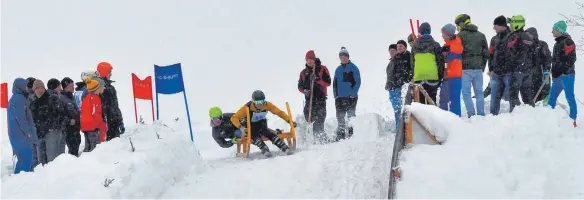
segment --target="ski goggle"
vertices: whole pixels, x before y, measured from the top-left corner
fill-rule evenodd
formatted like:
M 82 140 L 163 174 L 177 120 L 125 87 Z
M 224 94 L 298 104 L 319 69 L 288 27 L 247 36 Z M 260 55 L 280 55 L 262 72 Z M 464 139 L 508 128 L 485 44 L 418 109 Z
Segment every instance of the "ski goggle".
M 253 100 L 253 104 L 259 106 L 265 105 L 267 102 L 264 100 Z
M 212 123 L 215 127 L 221 125 L 222 121 L 222 119 L 218 117 L 214 118 L 211 119 Z

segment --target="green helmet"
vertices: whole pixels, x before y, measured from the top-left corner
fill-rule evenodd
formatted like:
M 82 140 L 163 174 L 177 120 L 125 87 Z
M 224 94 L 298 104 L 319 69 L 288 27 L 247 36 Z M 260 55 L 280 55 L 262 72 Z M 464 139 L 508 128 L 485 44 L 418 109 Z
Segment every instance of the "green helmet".
M 523 28 L 524 28 L 525 24 L 525 18 L 521 15 L 516 15 L 514 16 L 513 16 L 509 19 L 509 23 L 513 29 L 514 30 L 519 30 Z
M 212 107 L 209 111 L 209 116 L 212 118 L 216 118 L 222 116 L 222 114 L 223 114 L 221 109 L 218 107 Z

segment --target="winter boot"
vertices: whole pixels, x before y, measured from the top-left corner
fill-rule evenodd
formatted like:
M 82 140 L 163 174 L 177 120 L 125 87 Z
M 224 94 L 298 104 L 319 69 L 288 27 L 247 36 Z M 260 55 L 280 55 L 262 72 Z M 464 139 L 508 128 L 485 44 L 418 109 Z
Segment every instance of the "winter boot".
M 282 152 L 285 152 L 289 150 L 290 149 L 288 145 L 281 139 L 277 136 L 275 136 L 272 141 L 272 143 L 278 147 Z
M 348 129 L 347 138 L 351 138 L 353 134 L 353 127 L 349 127 Z
M 346 135 L 347 129 L 343 127 L 339 127 L 337 130 L 336 136 L 334 141 L 337 142 L 341 140 L 346 138 Z
M 253 140 L 253 144 L 257 146 L 261 151 L 262 154 L 267 157 L 272 157 L 272 153 L 270 151 L 268 147 L 264 142 L 262 137 L 258 137 Z

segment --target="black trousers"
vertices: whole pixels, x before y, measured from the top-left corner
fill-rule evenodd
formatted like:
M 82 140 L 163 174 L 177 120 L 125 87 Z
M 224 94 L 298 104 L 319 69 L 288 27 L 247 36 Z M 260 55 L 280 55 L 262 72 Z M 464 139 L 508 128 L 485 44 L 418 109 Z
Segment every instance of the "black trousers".
M 120 127 L 120 123 L 114 122 L 112 122 L 107 124 L 108 128 L 107 132 L 107 136 L 106 140 L 109 141 L 112 139 L 113 139 L 120 136 L 121 133 L 119 127 Z
M 311 119 L 313 123 L 313 133 L 315 137 L 318 140 L 326 140 L 326 135 L 324 129 L 324 125 L 327 113 L 326 112 L 326 99 L 313 99 L 312 106 L 312 114 Z M 303 113 L 306 121 L 308 121 L 309 113 L 309 100 L 306 100 L 304 107 Z
M 510 95 L 510 112 L 512 112 L 515 106 L 521 105 L 519 98 L 519 94 L 521 93 L 523 103 L 528 104 L 534 107 L 535 105 L 532 99 L 534 96 L 533 87 L 533 83 L 531 73 L 521 72 L 512 72 L 510 79 L 510 86 L 511 86 L 509 91 Z
M 81 141 L 80 129 L 76 127 L 68 127 L 66 130 L 66 144 L 68 148 L 68 153 L 70 154 L 78 157 L 79 155 L 79 149 Z
M 432 101 L 436 103 L 437 96 L 439 85 L 431 85 L 427 83 L 422 83 L 421 85 L 428 94 L 428 95 L 432 100 Z M 423 95 L 423 94 L 420 93 L 420 103 L 425 104 L 430 104 Z
M 283 151 L 287 150 L 289 148 L 287 144 L 268 128 L 266 119 L 251 123 L 251 137 L 252 143 L 262 150 L 262 151 L 267 150 L 269 149 L 263 140 L 263 136 L 264 137 L 268 138 L 271 142 Z
M 347 138 L 352 136 L 353 132 L 352 127 L 348 126 L 345 117 L 352 118 L 356 116 L 355 112 L 358 100 L 358 97 L 337 97 L 335 100 L 336 116 L 338 123 L 337 134 L 336 141 Z

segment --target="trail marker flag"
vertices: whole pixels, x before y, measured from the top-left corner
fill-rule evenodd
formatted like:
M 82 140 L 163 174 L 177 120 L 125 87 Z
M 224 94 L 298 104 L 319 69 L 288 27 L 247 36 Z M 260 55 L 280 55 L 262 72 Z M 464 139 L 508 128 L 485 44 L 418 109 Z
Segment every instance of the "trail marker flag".
M 193 139 L 192 128 L 188 104 L 186 93 L 183 80 L 181 64 L 177 63 L 172 65 L 166 66 L 162 66 L 154 65 L 155 76 L 156 88 L 156 105 L 157 111 L 156 118 L 159 119 L 159 115 L 160 111 L 159 107 L 158 94 L 174 94 L 182 92 L 183 93 L 186 110 L 190 132 L 191 141 L 195 141 Z

